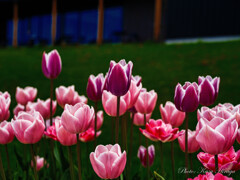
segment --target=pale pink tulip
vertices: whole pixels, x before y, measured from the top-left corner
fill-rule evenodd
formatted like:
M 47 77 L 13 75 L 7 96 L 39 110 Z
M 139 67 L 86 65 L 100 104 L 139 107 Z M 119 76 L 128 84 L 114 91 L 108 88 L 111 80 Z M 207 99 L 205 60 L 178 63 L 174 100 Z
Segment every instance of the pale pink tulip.
M 0 122 L 8 119 L 10 115 L 9 107 L 10 107 L 11 100 L 10 95 L 6 92 L 4 93 L 0 92 Z
M 56 135 L 58 140 L 62 145 L 67 146 L 71 146 L 77 143 L 77 139 L 76 134 L 68 133 L 70 132 L 66 131 L 62 124 L 61 120 L 57 120 L 59 119 L 55 120 L 55 125 Z
M 215 117 L 210 121 L 202 119 L 201 118 L 198 122 L 197 129 L 197 134 L 196 139 L 200 145 L 201 149 L 207 153 L 214 155 L 222 153 L 228 151 L 233 144 L 236 138 L 238 127 L 237 121 L 229 119 L 225 120 L 224 119 L 219 117 Z
M 196 140 L 196 131 L 192 131 L 188 129 L 188 153 L 193 153 L 199 150 L 200 148 L 199 144 Z M 181 131 L 182 135 L 178 137 L 178 141 L 181 149 L 184 153 L 185 151 L 185 130 L 183 130 Z
M 13 118 L 11 122 L 14 133 L 16 137 L 21 143 L 26 144 L 32 144 L 36 143 L 41 139 L 45 129 L 44 120 L 40 113 L 36 111 L 32 110 L 33 111 L 26 112 L 22 111 L 18 113 L 19 114 L 15 117 L 15 121 Z
M 138 113 L 134 113 L 134 120 L 133 121 L 134 125 L 139 126 L 144 126 L 145 125 L 144 118 L 144 114 L 137 112 Z M 146 114 L 146 122 L 149 122 L 149 120 L 151 117 L 152 113 L 148 113 L 150 114 Z
M 103 107 L 106 113 L 110 116 L 117 116 L 117 96 L 116 96 L 105 90 L 104 89 L 102 96 L 102 101 Z M 127 94 L 123 96 L 120 97 L 120 107 L 119 114 L 120 116 L 124 114 L 127 111 L 129 102 L 130 102 L 130 94 L 128 91 Z
M 122 154 L 120 146 L 117 144 L 113 145 L 115 146 L 111 145 L 102 146 L 104 145 L 98 145 L 95 150 L 95 152 L 92 152 L 90 155 L 90 160 L 93 168 L 95 172 L 100 178 L 105 179 L 114 179 L 119 177 L 123 171 L 125 167 L 126 163 L 126 154 L 125 150 Z
M 75 134 L 81 133 L 87 130 L 91 125 L 95 115 L 94 116 L 94 111 L 93 107 L 90 108 L 89 106 L 83 103 L 78 103 L 74 105 L 74 106 L 66 104 L 65 107 L 65 108 L 62 114 L 62 123 L 64 128 L 69 132 Z
M 16 96 L 15 94 L 16 99 L 19 104 L 25 105 L 29 102 L 35 101 L 33 100 L 36 98 L 37 94 L 37 89 L 32 87 L 27 87 L 23 88 L 17 87 L 16 92 Z
M 28 111 L 33 110 L 40 112 L 42 116 L 45 120 L 49 118 L 50 118 L 50 99 L 49 97 L 46 101 L 39 99 L 37 99 L 37 102 L 29 102 L 26 107 L 27 112 Z M 56 101 L 52 101 L 52 116 L 54 115 L 56 111 L 57 103 Z
M 18 105 L 14 108 L 13 112 L 15 116 L 17 116 L 19 112 L 24 111 L 25 111 L 25 106 L 24 106 L 20 104 L 16 104 Z
M 152 90 L 148 92 L 146 91 L 141 91 L 135 104 L 135 109 L 136 107 L 137 112 L 139 112 L 143 114 L 147 114 L 152 113 L 155 107 L 157 101 L 157 97 L 158 97 L 156 92 L 153 90 Z
M 10 122 L 4 121 L 0 123 L 0 144 L 7 144 L 12 142 L 14 138 L 14 133 Z
M 83 142 L 87 142 L 92 141 L 95 139 L 95 132 L 93 128 L 89 128 L 88 130 L 84 132 L 79 134 L 79 140 Z M 101 132 L 102 131 L 97 131 L 96 136 L 96 137 L 100 136 Z
M 169 101 L 167 101 L 165 105 L 165 107 L 164 108 L 162 103 L 160 106 L 160 111 L 162 118 L 162 119 L 165 123 L 169 123 L 170 124 L 174 127 L 179 127 L 183 122 L 185 118 L 185 112 L 182 112 L 178 110 L 175 106 L 175 104 Z
M 103 115 L 103 111 L 101 110 L 102 111 L 98 111 L 97 114 L 97 130 L 99 130 L 102 126 L 104 118 Z M 91 127 L 94 129 L 95 127 L 95 116 L 93 121 L 92 119 Z
M 49 163 L 48 165 L 46 161 L 43 157 L 35 156 L 36 166 L 36 170 L 38 171 L 42 169 L 46 164 L 47 168 L 49 167 Z M 31 159 L 31 167 L 35 166 L 34 165 L 33 161 Z

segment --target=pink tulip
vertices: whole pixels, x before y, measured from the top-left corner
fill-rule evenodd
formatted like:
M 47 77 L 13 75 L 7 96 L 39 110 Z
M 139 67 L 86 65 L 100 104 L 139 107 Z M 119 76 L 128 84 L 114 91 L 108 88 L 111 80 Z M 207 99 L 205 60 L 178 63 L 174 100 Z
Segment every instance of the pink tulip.
M 99 130 L 102 126 L 104 118 L 103 115 L 103 111 L 98 111 L 97 114 L 97 130 Z M 92 119 L 91 127 L 94 129 L 95 127 L 95 116 L 93 121 Z
M 25 106 L 24 106 L 20 104 L 16 104 L 18 105 L 14 108 L 13 112 L 15 116 L 17 116 L 19 112 L 24 111 L 25 111 Z
M 10 107 L 11 100 L 10 95 L 6 92 L 4 93 L 0 92 L 0 122 L 8 119 L 10 115 L 9 107 Z
M 36 165 L 36 169 L 37 171 L 41 170 L 44 166 L 45 165 L 46 165 L 48 169 L 49 163 L 48 165 L 46 161 L 43 157 L 35 156 Z M 32 160 L 31 161 L 31 167 L 34 167 L 34 164 Z
M 79 137 L 80 141 L 85 142 L 93 141 L 95 138 L 95 132 L 93 128 L 89 128 L 88 130 L 84 132 L 79 134 Z M 96 133 L 96 137 L 98 137 L 101 133 L 101 131 L 99 131 Z
M 236 121 L 231 119 L 225 120 L 222 118 L 216 117 L 211 120 L 212 121 L 206 121 L 208 120 L 201 119 L 198 121 L 197 130 L 196 129 L 197 133 L 196 139 L 200 145 L 201 149 L 207 153 L 214 155 L 222 153 L 228 151 L 233 144 L 236 138 L 237 133 L 238 125 Z
M 144 114 L 140 113 L 139 114 L 138 112 L 134 114 L 134 120 L 133 121 L 134 125 L 139 126 L 144 126 L 145 125 L 144 118 Z M 151 117 L 152 113 L 148 114 L 146 114 L 146 122 L 149 122 L 149 120 Z
M 177 109 L 173 103 L 169 101 L 167 101 L 165 105 L 165 106 L 164 108 L 162 103 L 160 106 L 160 111 L 162 118 L 162 119 L 165 123 L 169 123 L 170 124 L 174 127 L 179 127 L 183 122 L 185 118 L 185 112 L 182 112 L 178 110 Z
M 48 120 L 45 120 L 46 129 L 51 126 L 50 121 L 50 119 L 46 119 Z M 55 123 L 56 120 L 61 120 L 61 117 L 59 116 L 54 117 L 52 119 L 52 123 Z
M 235 151 L 233 147 L 233 145 L 227 152 L 218 155 L 218 167 L 220 172 L 223 171 L 236 171 L 240 169 L 240 151 L 239 149 L 236 153 Z M 210 170 L 215 171 L 215 156 L 207 153 L 201 152 L 197 155 L 197 157 L 204 167 Z
M 29 102 L 26 107 L 27 112 L 28 111 L 33 110 L 40 112 L 42 116 L 45 120 L 49 118 L 50 118 L 50 98 L 49 98 L 45 101 L 38 99 L 37 98 L 37 102 Z M 57 103 L 58 102 L 54 101 L 52 103 L 52 115 L 54 115 L 56 111 Z
M 18 113 L 18 114 L 13 121 L 13 118 L 11 122 L 13 130 L 16 137 L 21 143 L 26 144 L 32 144 L 37 143 L 41 139 L 44 132 L 45 127 L 43 118 L 39 112 L 32 110 L 34 111 L 24 112 L 22 111 Z
M 37 89 L 32 87 L 27 87 L 23 88 L 17 87 L 16 91 L 16 95 L 15 96 L 18 103 L 24 105 L 24 106 L 27 105 L 28 102 L 33 102 L 37 95 Z
M 145 167 L 147 167 L 147 150 L 144 146 L 140 146 L 138 150 L 138 152 L 137 156 L 140 160 L 142 165 Z M 148 152 L 149 166 L 151 166 L 153 164 L 155 156 L 155 150 L 154 145 L 150 145 L 149 147 L 148 145 Z
M 236 139 L 239 144 L 240 144 L 240 127 L 237 132 L 237 136 Z
M 14 138 L 14 133 L 10 122 L 4 121 L 0 123 L 0 144 L 7 144 L 12 142 Z
M 116 96 L 105 90 L 104 89 L 102 97 L 102 101 L 103 107 L 106 113 L 110 116 L 117 116 L 117 96 Z M 124 114 L 127 111 L 129 102 L 130 102 L 130 96 L 129 91 L 125 96 L 121 96 L 120 101 L 120 109 L 119 114 L 120 116 Z
M 90 160 L 93 168 L 95 172 L 100 178 L 105 179 L 114 179 L 119 177 L 123 171 L 125 167 L 126 163 L 126 154 L 125 150 L 122 154 L 120 146 L 117 144 L 113 145 L 115 146 L 111 145 L 102 146 L 104 145 L 98 145 L 95 150 L 95 152 L 92 152 L 90 155 Z
M 95 115 L 94 116 L 94 111 L 93 107 L 90 108 L 89 106 L 83 103 L 78 103 L 74 106 L 66 104 L 65 107 L 65 108 L 62 114 L 62 124 L 65 129 L 69 132 L 75 134 L 81 133 L 87 130 L 90 126 L 91 125 Z
M 75 86 L 73 85 L 68 87 L 62 86 L 61 86 L 55 90 L 56 92 L 56 98 L 59 105 L 63 108 L 64 108 L 65 104 L 74 105 L 77 103 L 81 102 L 88 103 L 86 102 L 87 100 L 85 96 L 79 96 L 79 95 L 75 90 Z
M 62 121 L 57 119 L 56 118 L 55 125 L 56 133 L 58 141 L 63 145 L 66 146 L 71 146 L 77 143 L 77 139 L 76 134 L 68 133 L 70 132 L 66 131 L 62 124 Z
M 139 112 L 143 114 L 147 114 L 152 113 L 155 107 L 157 101 L 157 97 L 158 97 L 156 92 L 153 90 L 152 90 L 148 92 L 146 91 L 141 91 L 137 100 L 135 104 L 135 109 L 136 107 L 137 112 Z
M 205 173 L 207 174 L 200 174 L 196 177 L 192 179 L 193 178 L 188 178 L 188 180 L 233 180 L 233 178 L 230 178 L 219 173 L 218 173 L 214 175 L 210 172 Z
M 173 127 L 169 124 L 165 124 L 161 119 L 157 120 L 150 119 L 149 121 L 150 122 L 146 124 L 146 129 L 143 129 L 139 128 L 142 134 L 148 138 L 153 141 L 156 141 L 169 142 L 174 140 L 179 137 L 182 133 L 178 131 L 178 128 L 171 128 Z
M 192 131 L 188 129 L 188 153 L 193 153 L 199 150 L 200 148 L 200 147 L 197 141 L 196 140 L 196 131 Z M 185 151 L 185 130 L 183 130 L 181 131 L 182 135 L 178 137 L 178 141 L 181 149 L 184 153 Z
M 55 121 L 54 123 L 53 121 L 52 126 L 47 127 L 46 131 L 44 131 L 44 135 L 47 136 L 47 137 L 52 139 L 56 141 L 58 140 L 57 137 L 56 132 Z

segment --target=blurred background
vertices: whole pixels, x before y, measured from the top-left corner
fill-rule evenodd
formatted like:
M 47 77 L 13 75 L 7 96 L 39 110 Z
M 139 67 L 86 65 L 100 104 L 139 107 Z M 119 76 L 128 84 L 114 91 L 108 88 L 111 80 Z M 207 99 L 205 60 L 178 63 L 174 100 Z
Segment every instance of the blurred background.
M 173 101 L 175 87 L 179 81 L 183 85 L 185 81 L 196 82 L 199 75 L 204 76 L 208 75 L 221 77 L 219 95 L 215 103 L 212 107 L 220 103 L 230 102 L 234 105 L 240 104 L 240 22 L 239 0 L 122 0 L 40 0 L 0 0 L 0 92 L 8 91 L 11 95 L 11 115 L 9 122 L 13 116 L 12 110 L 17 104 L 15 98 L 16 87 L 32 86 L 38 88 L 38 98 L 45 99 L 49 98 L 50 82 L 42 75 L 41 64 L 43 51 L 49 52 L 53 49 L 57 49 L 62 59 L 62 71 L 60 75 L 54 82 L 54 87 L 75 85 L 75 89 L 82 95 L 86 96 L 86 85 L 90 74 L 107 73 L 110 60 L 118 61 L 124 59 L 133 61 L 133 75 L 141 75 L 143 86 L 149 90 L 154 89 L 158 94 L 158 102 L 152 115 L 153 119 L 160 119 L 159 105 L 169 101 Z M 11 165 L 15 179 L 27 179 L 28 175 L 21 167 L 21 158 L 26 163 L 30 163 L 30 156 L 24 160 L 22 156 L 26 152 L 23 144 L 19 143 L 16 139 L 9 146 L 10 155 L 18 152 L 18 156 L 11 155 Z M 145 179 L 146 174 L 137 157 L 137 151 L 140 144 L 139 127 L 134 126 L 133 156 L 132 161 L 134 167 L 131 172 L 131 179 Z M 89 161 L 89 153 L 93 151 L 93 142 L 82 144 L 83 152 L 83 162 L 86 163 L 83 169 L 84 179 L 97 179 Z M 68 162 L 65 148 L 58 144 L 59 150 L 63 152 L 63 157 L 56 151 L 55 155 L 58 160 L 58 167 L 59 179 L 65 179 L 69 178 Z M 104 114 L 104 122 L 101 134 L 98 139 L 98 144 L 111 144 L 111 118 Z M 164 143 L 164 162 L 166 180 L 171 178 L 170 143 Z M 178 167 L 184 167 L 184 154 L 180 149 L 177 141 L 175 142 L 176 174 Z M 156 158 L 151 170 L 160 173 L 159 143 L 155 142 L 148 142 L 155 145 L 156 153 Z M 190 114 L 189 127 L 195 129 L 197 122 L 196 112 Z M 39 171 L 41 179 L 49 179 L 50 168 Z M 194 168 L 198 170 L 202 166 L 195 156 L 201 151 L 193 154 Z M 0 147 L 5 169 L 7 169 L 5 151 Z M 40 146 L 38 155 L 43 156 L 47 148 Z M 178 173 L 176 179 L 182 180 L 186 176 Z M 56 115 L 62 114 L 62 109 L 58 105 Z M 233 177 L 240 180 L 239 173 L 234 173 Z M 239 150 L 239 144 L 234 143 L 235 150 Z M 128 131 L 129 135 L 131 121 L 128 120 Z M 195 172 L 191 177 L 198 176 Z M 93 105 L 93 102 L 89 101 L 89 105 Z M 185 128 L 183 123 L 180 129 Z

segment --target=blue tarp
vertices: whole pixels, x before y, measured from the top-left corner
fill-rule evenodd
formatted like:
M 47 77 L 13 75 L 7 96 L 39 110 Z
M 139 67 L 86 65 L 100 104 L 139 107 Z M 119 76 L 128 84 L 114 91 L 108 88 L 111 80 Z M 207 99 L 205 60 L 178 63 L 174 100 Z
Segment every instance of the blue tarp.
M 96 42 L 97 32 L 97 28 L 98 14 L 97 9 L 93 10 L 89 10 L 77 12 L 70 12 L 58 14 L 57 25 L 57 38 L 56 38 L 58 42 L 64 41 L 68 43 L 91 43 Z M 39 44 L 39 43 L 50 44 L 51 42 L 51 15 L 49 14 L 47 15 L 35 16 L 23 19 L 19 19 L 18 26 L 18 45 L 27 45 L 28 43 Z M 119 37 L 114 36 L 116 32 L 121 32 L 123 28 L 123 7 L 112 7 L 110 8 L 105 8 L 104 15 L 104 41 L 113 42 L 118 42 L 120 41 Z M 13 21 L 9 19 L 7 27 L 7 35 L 8 45 L 12 45 L 13 27 Z

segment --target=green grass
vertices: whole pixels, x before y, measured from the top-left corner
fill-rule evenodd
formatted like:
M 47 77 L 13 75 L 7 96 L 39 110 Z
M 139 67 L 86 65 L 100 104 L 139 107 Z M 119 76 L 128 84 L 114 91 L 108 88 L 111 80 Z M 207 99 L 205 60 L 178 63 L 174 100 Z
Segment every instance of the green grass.
M 60 75 L 55 81 L 55 88 L 61 85 L 68 86 L 74 84 L 77 91 L 82 95 L 86 95 L 86 87 L 88 78 L 90 74 L 106 73 L 108 69 L 110 60 L 118 61 L 122 59 L 130 60 L 134 62 L 133 74 L 142 76 L 142 80 L 143 86 L 149 90 L 154 89 L 158 94 L 158 102 L 153 114 L 152 118 L 156 119 L 160 119 L 159 105 L 168 101 L 173 101 L 175 86 L 179 81 L 182 85 L 185 81 L 196 82 L 199 75 L 206 76 L 206 75 L 217 76 L 221 77 L 220 89 L 218 98 L 215 104 L 229 102 L 235 105 L 240 103 L 240 98 L 239 94 L 240 90 L 240 41 L 234 42 L 188 44 L 182 45 L 168 45 L 151 43 L 137 44 L 106 44 L 102 46 L 88 45 L 55 47 L 59 52 L 62 58 L 63 69 Z M 54 47 L 20 47 L 15 49 L 11 48 L 0 49 L 0 91 L 7 91 L 12 95 L 11 111 L 16 106 L 15 93 L 16 87 L 34 86 L 38 88 L 38 98 L 45 99 L 49 97 L 50 81 L 43 76 L 41 69 L 41 61 L 43 51 L 49 52 Z M 25 163 L 30 161 L 30 154 L 27 145 L 22 145 L 16 139 L 9 146 L 11 161 L 11 167 L 16 177 L 20 177 L 23 173 L 14 153 L 12 148 L 16 147 L 21 159 L 25 159 Z M 145 176 L 145 169 L 141 166 L 139 161 L 136 156 L 139 145 L 139 132 L 138 127 L 134 127 L 133 155 L 132 160 L 133 167 L 131 173 L 131 179 L 138 179 Z M 93 146 L 91 142 L 86 144 L 82 144 L 83 173 L 85 178 L 91 179 L 96 178 L 89 162 L 89 153 L 93 151 Z M 105 120 L 102 129 L 102 134 L 98 139 L 99 144 L 107 144 L 111 143 L 111 119 L 105 113 Z M 179 147 L 178 142 L 175 142 L 175 164 L 177 179 L 182 180 L 185 176 L 177 171 L 179 167 L 184 167 L 184 154 Z M 170 143 L 164 143 L 164 166 L 166 173 L 166 180 L 172 178 L 171 171 Z M 155 169 L 160 174 L 159 143 L 148 142 L 154 144 L 156 149 L 156 156 L 154 164 L 151 168 L 152 173 Z M 197 123 L 196 112 L 190 114 L 190 128 L 194 129 Z M 196 158 L 197 153 L 193 153 L 194 169 L 197 170 L 202 166 Z M 42 170 L 40 174 L 43 178 L 50 179 L 49 174 L 52 171 L 50 163 L 50 168 L 46 171 Z M 63 174 L 68 165 L 66 162 L 63 162 L 63 168 L 58 167 L 58 175 Z M 3 157 L 4 164 L 4 168 L 7 169 L 5 153 L 3 147 L 1 147 L 1 153 Z M 44 148 L 44 146 L 39 146 L 38 154 L 43 155 L 48 148 Z M 62 111 L 58 105 L 57 115 L 61 115 Z M 66 159 L 67 157 L 67 150 L 64 146 L 63 151 Z M 232 176 L 236 179 L 240 178 L 237 173 Z M 236 143 L 234 148 L 239 149 L 239 145 Z M 89 101 L 90 106 L 94 104 Z M 57 149 L 61 149 L 59 144 Z M 75 154 L 75 145 L 73 148 Z M 180 129 L 184 128 L 183 124 Z M 130 122 L 127 126 L 130 127 Z M 64 175 L 63 179 L 67 178 Z M 142 136 L 142 143 L 144 141 Z M 37 144 L 44 144 L 42 142 Z

